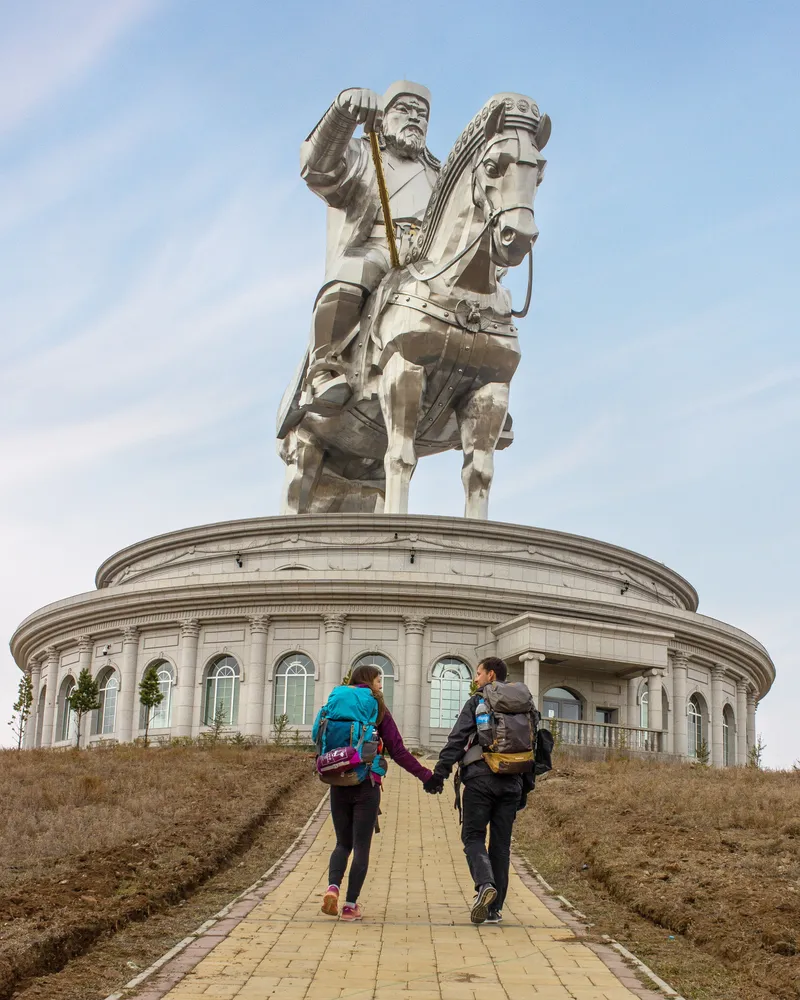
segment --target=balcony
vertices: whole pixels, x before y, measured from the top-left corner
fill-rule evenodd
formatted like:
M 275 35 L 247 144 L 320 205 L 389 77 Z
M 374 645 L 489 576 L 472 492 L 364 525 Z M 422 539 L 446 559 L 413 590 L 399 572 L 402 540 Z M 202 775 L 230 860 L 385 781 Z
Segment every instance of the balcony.
M 665 732 L 608 723 L 599 723 L 551 718 L 542 718 L 541 726 L 551 731 L 557 744 L 612 750 L 648 753 L 663 753 L 665 748 Z

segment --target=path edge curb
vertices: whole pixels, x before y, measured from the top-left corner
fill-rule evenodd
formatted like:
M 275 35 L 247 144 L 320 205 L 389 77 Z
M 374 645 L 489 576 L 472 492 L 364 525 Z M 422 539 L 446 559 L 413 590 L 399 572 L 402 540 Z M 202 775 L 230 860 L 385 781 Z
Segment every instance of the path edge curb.
M 232 921 L 231 926 L 226 928 L 226 932 L 241 921 L 244 917 L 283 881 L 290 869 L 280 870 L 287 860 L 296 852 L 302 849 L 296 861 L 305 854 L 325 819 L 323 810 L 329 799 L 330 791 L 326 789 L 311 815 L 293 841 L 267 871 L 248 887 L 235 896 L 232 900 L 191 932 L 148 967 L 115 992 L 105 997 L 104 1000 L 123 1000 L 155 974 L 160 971 L 190 946 L 194 944 L 213 927 L 227 918 Z M 152 1000 L 167 993 L 191 968 L 180 969 L 179 976 L 171 976 L 164 989 L 146 998 Z M 231 912 L 242 902 L 241 912 L 231 917 Z M 195 962 L 190 964 L 193 968 L 205 955 L 198 954 Z M 260 893 L 254 899 L 247 899 L 252 893 Z M 216 936 L 211 947 L 217 944 Z
M 523 883 L 554 912 L 562 911 L 559 915 L 579 937 L 587 937 L 587 927 L 592 925 L 588 917 L 565 897 L 557 892 L 519 850 L 512 848 L 512 862 L 515 870 Z M 608 966 L 608 956 L 604 954 L 611 948 L 630 965 L 624 967 L 629 969 L 631 965 L 643 976 L 650 980 L 659 992 L 655 995 L 649 988 L 646 993 L 641 993 L 641 981 L 637 980 L 638 991 L 630 982 L 625 984 L 632 992 L 636 992 L 644 1000 L 656 997 L 667 997 L 671 1000 L 686 1000 L 675 989 L 662 979 L 641 960 L 609 935 L 602 934 L 603 945 L 587 941 L 586 943 Z

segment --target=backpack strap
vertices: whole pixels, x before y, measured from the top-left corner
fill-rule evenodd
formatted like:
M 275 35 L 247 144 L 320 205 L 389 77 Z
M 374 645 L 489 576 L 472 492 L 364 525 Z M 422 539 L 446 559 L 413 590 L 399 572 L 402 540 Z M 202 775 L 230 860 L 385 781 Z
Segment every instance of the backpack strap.
M 477 741 L 468 748 L 461 762 L 461 766 L 465 767 L 482 759 L 483 755 L 484 749 Z

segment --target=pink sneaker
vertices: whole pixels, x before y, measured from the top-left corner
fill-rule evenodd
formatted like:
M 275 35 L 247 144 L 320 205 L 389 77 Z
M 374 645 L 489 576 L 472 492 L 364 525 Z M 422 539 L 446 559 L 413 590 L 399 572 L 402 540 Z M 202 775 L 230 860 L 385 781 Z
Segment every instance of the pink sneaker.
M 347 921 L 358 921 L 362 920 L 362 911 L 357 903 L 352 905 L 345 903 L 340 916 L 340 920 Z
M 338 916 L 338 910 L 339 888 L 334 885 L 330 885 L 324 895 L 321 909 L 323 913 L 334 916 Z

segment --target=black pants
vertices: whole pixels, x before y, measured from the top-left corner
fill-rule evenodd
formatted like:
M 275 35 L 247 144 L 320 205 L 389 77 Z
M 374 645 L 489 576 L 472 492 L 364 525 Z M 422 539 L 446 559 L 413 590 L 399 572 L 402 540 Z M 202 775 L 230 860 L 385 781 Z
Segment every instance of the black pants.
M 477 773 L 464 783 L 462 840 L 470 871 L 476 888 L 487 883 L 493 884 L 498 892 L 494 907 L 502 910 L 508 887 L 512 830 L 522 791 L 522 778 L 518 775 L 496 775 L 492 773 Z M 487 826 L 489 830 L 489 846 L 487 852 L 486 843 Z
M 331 816 L 336 834 L 337 842 L 330 859 L 329 870 L 329 884 L 341 886 L 350 854 L 353 853 L 345 902 L 356 903 L 368 871 L 371 842 L 379 810 L 381 789 L 368 779 L 357 786 L 331 786 L 330 793 Z

